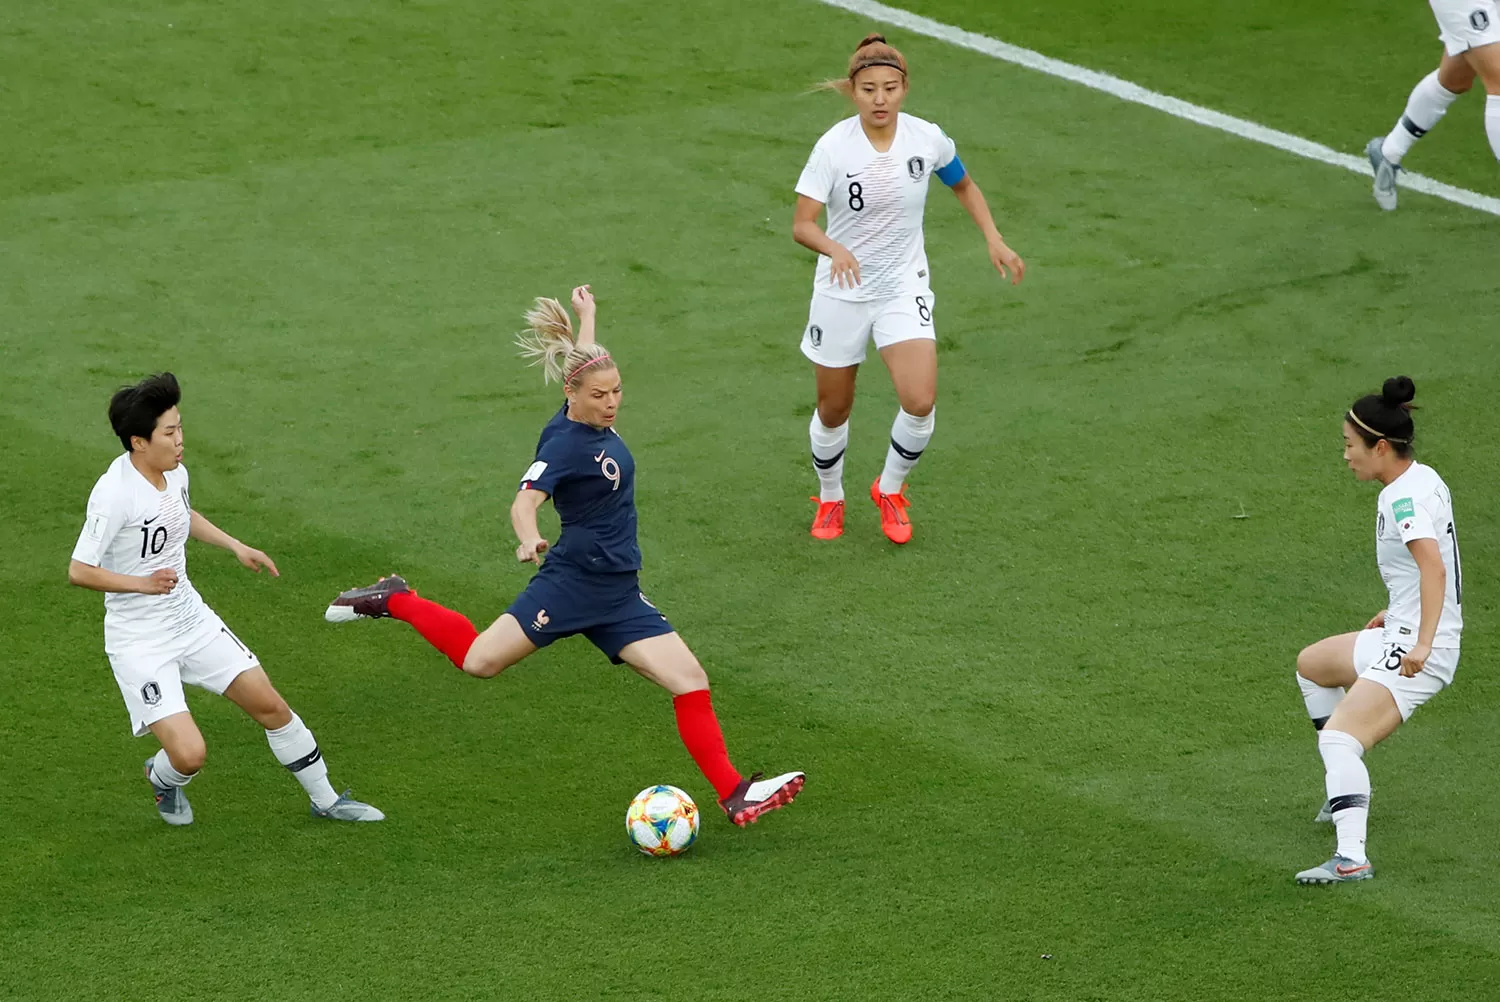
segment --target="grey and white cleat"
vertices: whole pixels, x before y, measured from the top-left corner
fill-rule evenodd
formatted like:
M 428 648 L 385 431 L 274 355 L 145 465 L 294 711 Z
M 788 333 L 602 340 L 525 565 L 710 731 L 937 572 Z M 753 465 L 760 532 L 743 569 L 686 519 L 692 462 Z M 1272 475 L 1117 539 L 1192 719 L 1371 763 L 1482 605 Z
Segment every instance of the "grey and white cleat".
M 1330 800 L 1325 800 L 1319 811 L 1314 819 L 1315 823 L 1332 823 L 1333 819 Z
M 193 811 L 182 787 L 159 787 L 151 778 L 151 770 L 154 758 L 148 758 L 145 762 L 145 776 L 152 787 L 157 808 L 161 817 L 167 824 L 175 826 L 185 826 L 193 823 Z
M 325 810 L 320 809 L 314 804 L 310 804 L 310 812 L 313 817 L 342 821 L 371 822 L 384 820 L 385 816 L 380 810 L 368 804 L 354 800 L 349 795 L 351 791 L 346 790 L 335 803 Z
M 372 585 L 342 592 L 325 610 L 325 621 L 332 623 L 350 622 L 362 618 L 380 618 L 389 617 L 388 602 L 394 594 L 411 592 L 407 583 L 401 576 L 393 574 L 382 578 Z
M 1383 151 L 1383 137 L 1375 137 L 1367 144 L 1366 153 L 1374 172 L 1373 195 L 1381 210 L 1390 211 L 1396 209 L 1398 200 L 1396 176 L 1401 167 L 1386 160 Z
M 1369 879 L 1374 876 L 1373 865 L 1369 862 L 1358 863 L 1353 860 L 1339 855 L 1335 856 L 1320 866 L 1296 873 L 1297 884 L 1308 885 L 1324 885 Z

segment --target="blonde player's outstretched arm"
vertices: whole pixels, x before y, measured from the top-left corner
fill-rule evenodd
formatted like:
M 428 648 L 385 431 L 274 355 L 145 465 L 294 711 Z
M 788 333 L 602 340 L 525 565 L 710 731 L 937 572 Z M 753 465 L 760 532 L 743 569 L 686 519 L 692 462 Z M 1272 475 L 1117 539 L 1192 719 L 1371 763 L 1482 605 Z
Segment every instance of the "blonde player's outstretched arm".
M 1010 279 L 1012 285 L 1019 284 L 1024 276 L 1025 264 L 1019 255 L 1006 244 L 995 223 L 990 209 L 979 187 L 970 176 L 966 175 L 951 187 L 955 195 L 985 237 L 992 264 L 1001 275 Z
M 596 319 L 597 307 L 589 286 L 586 284 L 573 289 L 571 297 L 572 306 L 579 319 L 579 328 L 575 343 L 579 347 L 595 344 L 596 336 Z
M 242 565 L 258 573 L 263 568 L 268 569 L 273 577 L 279 577 L 279 571 L 272 560 L 264 552 L 246 545 L 220 529 L 195 510 L 191 514 L 189 537 L 228 550 L 233 553 Z

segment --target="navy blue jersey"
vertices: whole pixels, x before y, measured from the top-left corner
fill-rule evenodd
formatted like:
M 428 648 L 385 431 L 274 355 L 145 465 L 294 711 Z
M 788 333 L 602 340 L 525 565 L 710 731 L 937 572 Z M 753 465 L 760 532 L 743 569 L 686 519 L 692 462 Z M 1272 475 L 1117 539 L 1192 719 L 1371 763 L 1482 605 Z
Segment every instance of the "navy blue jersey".
M 600 429 L 569 419 L 566 403 L 541 432 L 534 463 L 525 473 L 519 489 L 541 491 L 550 495 L 561 520 L 561 537 L 549 552 L 548 561 L 560 561 L 590 572 L 639 571 L 642 559 L 637 541 L 637 515 L 634 503 L 634 459 L 622 439 L 613 429 Z

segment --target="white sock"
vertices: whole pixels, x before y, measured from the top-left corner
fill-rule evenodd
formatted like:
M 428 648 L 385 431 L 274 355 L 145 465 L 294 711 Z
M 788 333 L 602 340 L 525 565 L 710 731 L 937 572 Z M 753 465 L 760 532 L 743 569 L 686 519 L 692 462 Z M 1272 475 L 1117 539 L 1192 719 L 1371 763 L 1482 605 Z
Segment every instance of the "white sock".
M 809 429 L 813 461 L 820 483 L 820 501 L 844 501 L 842 478 L 845 454 L 849 435 L 849 421 L 835 428 L 826 427 L 815 409 Z
M 1305 678 L 1299 672 L 1296 676 L 1307 710 L 1315 728 L 1321 731 L 1334 710 L 1345 694 L 1343 687 L 1324 687 Z
M 1492 94 L 1487 96 L 1485 116 L 1485 125 L 1488 139 L 1496 158 L 1500 161 L 1500 94 Z
M 174 768 L 165 749 L 160 749 L 152 761 L 149 777 L 151 783 L 157 788 L 181 787 L 187 785 L 195 774 L 183 774 Z
M 1364 749 L 1358 740 L 1348 733 L 1325 728 L 1319 732 L 1318 743 L 1326 771 L 1326 789 L 1337 834 L 1337 853 L 1358 863 L 1367 862 L 1365 848 L 1371 787 L 1367 769 L 1362 761 Z
M 932 437 L 935 423 L 935 410 L 922 417 L 916 417 L 900 409 L 892 427 L 890 445 L 879 483 L 879 492 L 887 494 L 896 494 L 901 490 L 906 478 L 917 463 Z
M 278 761 L 293 773 L 318 808 L 325 811 L 339 799 L 328 779 L 328 769 L 313 734 L 294 711 L 290 723 L 278 729 L 266 731 L 267 740 Z
M 1433 71 L 1419 82 L 1411 93 L 1404 113 L 1383 142 L 1382 155 L 1393 164 L 1399 164 L 1415 143 L 1441 120 L 1452 103 L 1459 95 L 1444 88 L 1438 81 L 1437 71 Z

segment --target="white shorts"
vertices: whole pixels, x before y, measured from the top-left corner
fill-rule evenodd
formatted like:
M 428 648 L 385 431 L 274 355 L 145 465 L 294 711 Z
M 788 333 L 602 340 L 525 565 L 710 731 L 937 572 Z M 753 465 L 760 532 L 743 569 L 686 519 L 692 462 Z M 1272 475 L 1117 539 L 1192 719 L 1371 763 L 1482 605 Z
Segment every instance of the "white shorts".
M 192 684 L 221 695 L 241 672 L 260 666 L 256 657 L 215 615 L 185 648 L 181 655 L 124 652 L 110 657 L 112 669 L 128 711 L 134 736 L 145 736 L 151 724 L 173 714 L 187 712 L 183 683 Z
M 1440 29 L 1440 38 L 1448 55 L 1457 57 L 1470 49 L 1500 42 L 1500 4 L 1495 0 L 1429 0 Z
M 867 346 L 872 337 L 878 350 L 900 342 L 919 339 L 935 340 L 933 317 L 934 296 L 929 289 L 912 294 L 866 302 L 856 302 L 838 299 L 821 292 L 815 292 L 810 305 L 809 318 L 801 344 L 802 352 L 817 365 L 832 368 L 850 367 L 865 361 Z
M 1387 643 L 1381 629 L 1370 629 L 1359 632 L 1354 649 L 1354 664 L 1359 677 L 1379 683 L 1392 692 L 1404 722 L 1412 713 L 1453 681 L 1459 657 L 1459 650 L 1455 648 L 1434 648 L 1422 671 L 1410 678 L 1400 673 L 1400 659 L 1413 645 Z

